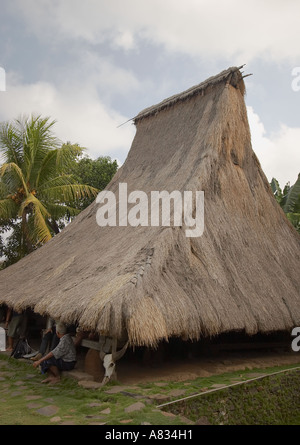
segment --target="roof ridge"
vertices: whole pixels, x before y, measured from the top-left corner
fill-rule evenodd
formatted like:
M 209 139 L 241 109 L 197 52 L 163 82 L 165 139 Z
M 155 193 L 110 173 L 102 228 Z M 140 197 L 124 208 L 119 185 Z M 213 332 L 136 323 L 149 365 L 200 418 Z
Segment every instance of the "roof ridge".
M 215 84 L 223 81 L 228 78 L 234 73 L 238 71 L 242 77 L 240 70 L 244 65 L 238 67 L 231 67 L 225 70 L 214 76 L 210 77 L 204 81 L 178 94 L 176 94 L 152 106 L 146 108 L 139 113 L 133 120 L 135 122 L 144 118 L 150 115 L 155 114 L 163 109 L 168 107 L 180 101 L 185 100 L 190 97 L 204 90 L 208 87 Z

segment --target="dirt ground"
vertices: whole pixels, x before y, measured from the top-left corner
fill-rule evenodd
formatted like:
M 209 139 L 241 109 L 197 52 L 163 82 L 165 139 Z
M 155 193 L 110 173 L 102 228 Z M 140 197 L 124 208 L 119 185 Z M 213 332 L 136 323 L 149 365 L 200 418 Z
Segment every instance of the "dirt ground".
M 188 359 L 180 359 L 169 361 L 163 361 L 159 364 L 151 365 L 150 363 L 144 364 L 141 361 L 125 359 L 125 357 L 117 363 L 117 379 L 122 384 L 135 384 L 159 381 L 178 381 L 192 380 L 198 377 L 206 377 L 227 372 L 249 369 L 274 367 L 277 366 L 286 366 L 300 364 L 300 354 L 293 352 L 271 351 L 246 351 L 243 352 L 219 353 L 212 357 L 207 357 Z M 103 377 L 103 368 L 96 351 L 89 350 L 83 361 L 77 365 L 85 371 L 93 375 L 95 381 L 101 381 Z
M 118 361 L 116 366 L 117 374 L 117 379 L 121 384 L 132 385 L 141 383 L 161 381 L 174 381 L 178 382 L 188 380 L 192 380 L 198 377 L 207 377 L 218 374 L 246 369 L 265 368 L 279 366 L 286 366 L 300 364 L 300 352 L 294 352 L 289 348 L 286 347 L 282 349 L 270 349 L 218 352 L 208 355 L 202 355 L 195 357 L 175 359 L 177 351 L 176 347 L 171 354 L 162 357 L 158 354 L 153 355 L 143 356 L 131 351 L 126 351 L 125 356 Z M 84 348 L 81 347 L 77 354 L 78 361 L 76 367 L 78 371 L 82 371 L 92 375 L 95 382 L 101 382 L 104 375 L 104 369 L 98 351 Z M 36 339 L 29 342 L 33 349 L 38 350 L 40 340 Z

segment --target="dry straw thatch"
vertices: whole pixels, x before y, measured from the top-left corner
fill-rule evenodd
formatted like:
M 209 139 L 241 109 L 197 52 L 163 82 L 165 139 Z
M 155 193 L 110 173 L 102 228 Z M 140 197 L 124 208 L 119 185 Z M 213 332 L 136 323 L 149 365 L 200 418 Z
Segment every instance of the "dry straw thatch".
M 81 328 L 120 338 L 127 334 L 131 345 L 155 345 L 161 340 L 175 336 L 192 339 L 240 330 L 250 334 L 288 330 L 300 324 L 299 265 L 299 236 L 287 219 L 272 195 L 268 182 L 252 149 L 244 97 L 244 82 L 239 69 L 233 67 L 187 91 L 143 111 L 134 119 L 137 131 L 126 161 L 107 188 L 118 195 L 119 182 L 127 183 L 129 192 L 140 189 L 149 194 L 152 190 L 205 191 L 205 227 L 203 235 L 197 238 L 186 238 L 185 227 L 99 227 L 96 222 L 96 213 L 99 205 L 95 202 L 84 211 L 66 228 L 40 249 L 0 273 L 0 300 L 18 309 L 30 307 L 40 314 L 48 314 L 67 323 L 78 322 Z

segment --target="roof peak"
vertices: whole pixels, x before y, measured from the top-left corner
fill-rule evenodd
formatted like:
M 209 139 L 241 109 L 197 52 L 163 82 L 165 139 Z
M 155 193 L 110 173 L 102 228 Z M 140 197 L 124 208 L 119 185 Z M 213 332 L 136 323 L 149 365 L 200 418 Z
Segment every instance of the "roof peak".
M 176 94 L 164 100 L 159 103 L 144 109 L 133 119 L 135 123 L 140 120 L 150 116 L 159 112 L 164 109 L 169 107 L 180 101 L 186 100 L 194 95 L 204 91 L 207 88 L 211 86 L 225 81 L 231 84 L 236 87 L 243 77 L 240 70 L 244 65 L 237 67 L 231 67 L 225 70 L 214 76 L 212 76 L 200 83 L 178 94 Z

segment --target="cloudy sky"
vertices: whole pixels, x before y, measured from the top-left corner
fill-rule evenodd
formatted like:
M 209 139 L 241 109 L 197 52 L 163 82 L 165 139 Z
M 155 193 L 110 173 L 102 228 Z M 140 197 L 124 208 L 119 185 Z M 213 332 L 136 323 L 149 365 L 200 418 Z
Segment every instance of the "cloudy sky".
M 275 176 L 283 187 L 289 180 L 293 185 L 300 170 L 300 126 L 299 115 L 300 93 L 300 0 L 101 0 L 0 0 L 0 85 L 0 122 L 32 113 L 50 117 L 57 122 L 54 128 L 58 137 L 64 142 L 78 143 L 87 148 L 87 154 L 93 158 L 106 154 L 122 163 L 126 158 L 136 130 L 131 122 L 121 125 L 138 114 L 143 109 L 184 90 L 231 66 L 244 65 L 245 74 L 254 73 L 245 79 L 247 91 L 246 102 L 251 130 L 253 147 L 269 180 Z

